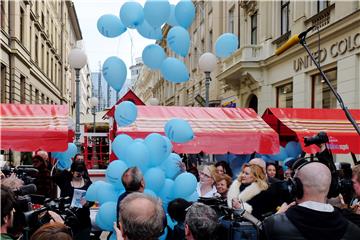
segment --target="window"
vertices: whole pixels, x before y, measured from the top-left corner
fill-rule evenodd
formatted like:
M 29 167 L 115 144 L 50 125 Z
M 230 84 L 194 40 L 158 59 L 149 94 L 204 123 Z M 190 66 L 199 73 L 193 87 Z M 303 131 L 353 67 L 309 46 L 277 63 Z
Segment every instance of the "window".
M 49 52 L 47 52 L 47 57 L 46 58 L 47 62 L 46 67 L 46 73 L 49 77 L 50 65 L 49 67 L 50 61 Z
M 53 83 L 54 81 L 54 74 L 55 76 L 54 71 L 54 62 L 52 57 L 51 60 L 51 66 L 50 64 L 51 68 L 50 75 L 51 75 L 51 79 L 50 79 Z
M 21 75 L 20 76 L 20 103 L 25 103 L 25 96 L 26 98 L 25 91 L 26 82 L 25 80 L 25 76 Z
M 287 1 L 281 1 L 281 35 L 282 35 L 288 32 L 289 28 L 289 0 L 285 0 Z
M 45 66 L 45 48 L 43 44 L 41 46 L 41 60 L 42 64 L 41 67 L 44 72 Z
M 48 98 L 47 96 L 46 104 L 49 104 L 50 102 L 49 96 Z
M 38 37 L 39 36 L 35 35 L 35 62 L 38 63 L 39 63 L 39 59 L 38 46 L 39 43 L 37 42 L 39 42 Z
M 39 104 L 39 90 L 37 89 L 35 89 L 35 104 Z
M 337 107 L 337 103 L 336 98 L 326 83 L 319 74 L 318 75 L 314 75 L 312 78 L 312 108 L 335 108 Z M 325 72 L 326 75 L 330 82 L 332 86 L 336 91 L 337 88 L 337 81 L 336 77 L 337 75 L 337 71 L 336 69 L 332 69 Z
M 19 20 L 20 27 L 19 29 L 20 33 L 19 38 L 20 36 L 20 42 L 24 44 L 24 19 L 25 21 L 24 15 L 24 11 L 21 7 L 20 10 L 20 22 Z
M 234 33 L 234 27 L 235 29 L 234 24 L 234 7 L 233 7 L 229 10 L 228 21 L 228 32 Z
M 32 103 L 33 103 L 33 99 L 32 96 L 33 98 L 32 94 L 33 90 L 32 92 L 32 86 L 30 83 L 29 88 L 29 102 Z
M 30 22 L 29 31 L 30 32 L 29 39 L 29 48 L 30 54 L 31 56 L 32 50 L 32 25 Z
M 279 108 L 292 108 L 293 106 L 293 85 L 292 83 L 288 83 L 277 87 L 276 90 L 276 98 L 277 96 L 276 103 L 276 107 Z
M 198 56 L 198 50 L 195 46 L 194 51 L 194 56 L 192 58 L 192 70 L 196 69 L 197 68 L 197 64 L 198 60 L 197 62 Z
M 213 51 L 213 32 L 211 29 L 209 32 L 208 47 L 208 51 L 211 52 Z
M 1 64 L 1 103 L 5 103 L 6 101 L 6 66 L 3 64 Z M 3 2 L 2 3 L 3 5 Z
M 317 3 L 317 11 L 318 13 L 325 9 L 329 6 L 329 1 L 327 0 L 318 0 Z
M 5 30 L 5 15 L 6 17 L 5 10 L 5 1 L 3 0 L 1 0 L 0 5 L 1 3 L 1 13 L 0 11 L 1 19 L 1 28 Z
M 257 12 L 255 12 L 251 17 L 251 44 L 257 44 Z
M 41 104 L 45 104 L 45 96 L 43 92 L 41 95 Z

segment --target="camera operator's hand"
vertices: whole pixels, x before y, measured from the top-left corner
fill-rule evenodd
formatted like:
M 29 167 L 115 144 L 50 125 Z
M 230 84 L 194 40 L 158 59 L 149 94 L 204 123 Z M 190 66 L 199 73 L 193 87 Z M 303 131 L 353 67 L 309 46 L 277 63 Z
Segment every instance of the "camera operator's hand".
M 358 202 L 358 203 L 352 206 L 351 207 L 352 211 L 356 214 L 360 214 L 360 202 Z
M 48 211 L 48 213 L 52 219 L 50 222 L 55 222 L 64 224 L 64 221 L 60 215 L 52 211 Z
M 292 202 L 289 204 L 288 204 L 285 202 L 283 203 L 275 214 L 283 213 L 285 212 L 291 207 L 296 205 L 296 204 L 295 200 L 294 202 Z

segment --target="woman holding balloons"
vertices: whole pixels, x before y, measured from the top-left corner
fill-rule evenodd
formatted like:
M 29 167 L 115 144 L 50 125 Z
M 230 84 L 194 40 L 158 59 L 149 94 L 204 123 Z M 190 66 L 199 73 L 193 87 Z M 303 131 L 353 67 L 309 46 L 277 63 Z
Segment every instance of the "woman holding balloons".
M 60 196 L 63 197 L 69 197 L 72 199 L 71 206 L 75 208 L 75 212 L 78 219 L 78 224 L 75 229 L 78 230 L 74 234 L 74 240 L 84 240 L 90 238 L 91 225 L 90 214 L 90 208 L 93 203 L 85 201 L 85 194 L 88 188 L 92 183 L 90 179 L 86 177 L 87 170 L 84 161 L 75 159 L 71 166 L 70 171 L 65 170 L 56 173 L 54 178 L 56 183 L 59 187 L 61 191 Z M 80 195 L 81 197 L 77 199 L 76 195 Z M 74 194 L 75 192 L 75 197 L 73 200 Z

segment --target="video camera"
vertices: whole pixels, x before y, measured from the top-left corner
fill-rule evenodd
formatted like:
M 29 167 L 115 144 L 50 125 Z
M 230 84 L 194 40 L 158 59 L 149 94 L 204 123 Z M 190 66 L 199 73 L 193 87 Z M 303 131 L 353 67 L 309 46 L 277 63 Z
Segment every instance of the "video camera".
M 34 182 L 35 178 L 31 176 L 37 175 L 38 171 L 39 170 L 35 169 L 32 165 L 21 165 L 15 168 L 12 168 L 8 166 L 4 166 L 1 170 L 4 174 L 4 175 L 8 177 L 9 176 L 13 173 L 20 179 L 24 182 L 24 185 L 30 184 Z
M 31 234 L 42 225 L 50 222 L 51 218 L 47 211 L 52 211 L 60 215 L 63 220 L 64 220 L 64 224 L 72 228 L 72 229 L 76 228 L 76 227 L 79 222 L 78 218 L 75 213 L 70 207 L 70 197 L 63 197 L 65 198 L 47 199 L 43 202 L 43 207 L 33 210 L 23 212 L 23 218 L 25 223 L 24 232 L 24 240 L 28 239 Z

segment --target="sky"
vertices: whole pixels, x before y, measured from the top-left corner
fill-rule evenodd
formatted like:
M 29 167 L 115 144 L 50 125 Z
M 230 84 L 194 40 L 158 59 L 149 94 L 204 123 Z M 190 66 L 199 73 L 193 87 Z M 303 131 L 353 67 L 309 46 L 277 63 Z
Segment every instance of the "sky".
M 97 72 L 99 69 L 99 62 L 103 63 L 109 56 L 116 56 L 122 59 L 128 68 L 133 64 L 135 64 L 135 58 L 141 57 L 142 51 L 146 46 L 155 42 L 155 40 L 147 39 L 138 34 L 136 30 L 130 29 L 118 37 L 114 38 L 107 38 L 100 34 L 97 29 L 97 21 L 103 14 L 112 14 L 119 16 L 121 5 L 127 1 L 124 0 L 74 0 L 75 6 L 83 37 L 83 47 L 88 57 L 88 61 L 91 72 Z M 180 0 L 170 0 L 170 4 L 175 4 Z M 140 4 L 144 5 L 145 0 L 138 0 Z M 128 78 L 130 78 L 130 72 L 128 69 Z

